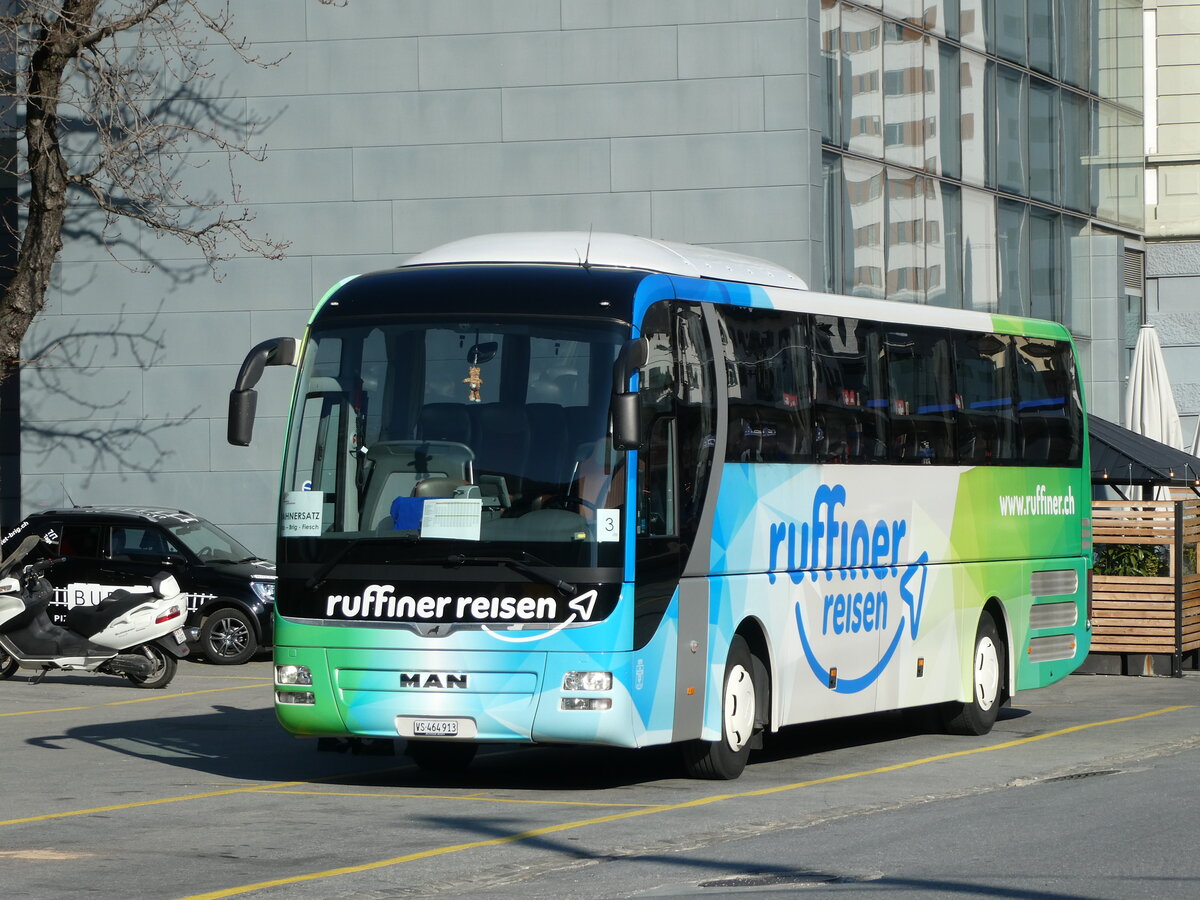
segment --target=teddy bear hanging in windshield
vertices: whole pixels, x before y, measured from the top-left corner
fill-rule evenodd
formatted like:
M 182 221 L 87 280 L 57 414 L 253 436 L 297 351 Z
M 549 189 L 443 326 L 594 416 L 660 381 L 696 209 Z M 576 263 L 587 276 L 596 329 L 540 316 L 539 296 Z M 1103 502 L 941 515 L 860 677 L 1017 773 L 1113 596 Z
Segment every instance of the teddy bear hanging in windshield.
M 468 402 L 481 402 L 481 394 L 480 389 L 483 383 L 483 380 L 480 375 L 480 367 L 471 365 L 468 369 L 468 377 L 462 380 L 469 386 L 469 391 Z

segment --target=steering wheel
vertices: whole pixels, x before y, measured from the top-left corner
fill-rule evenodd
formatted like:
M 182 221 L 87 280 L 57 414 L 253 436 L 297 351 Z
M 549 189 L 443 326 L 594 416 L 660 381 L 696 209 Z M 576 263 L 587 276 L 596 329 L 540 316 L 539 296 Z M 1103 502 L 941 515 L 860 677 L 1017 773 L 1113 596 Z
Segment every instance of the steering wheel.
M 197 553 L 198 558 L 202 561 L 208 561 L 215 558 L 215 553 L 212 547 L 205 547 L 200 550 Z
M 598 509 L 597 505 L 578 496 L 566 494 L 554 494 L 542 500 L 540 506 L 543 509 L 552 508 L 565 509 L 570 505 L 581 506 L 596 512 Z

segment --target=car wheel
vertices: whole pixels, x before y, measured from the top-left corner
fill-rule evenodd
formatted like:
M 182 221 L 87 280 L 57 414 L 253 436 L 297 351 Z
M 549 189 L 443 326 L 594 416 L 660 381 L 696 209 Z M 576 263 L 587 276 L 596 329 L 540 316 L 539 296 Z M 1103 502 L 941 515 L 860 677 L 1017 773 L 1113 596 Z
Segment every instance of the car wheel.
M 258 644 L 252 623 L 248 615 L 236 608 L 226 607 L 211 613 L 206 619 L 201 629 L 200 641 L 203 654 L 210 662 L 220 665 L 232 665 L 244 663 L 258 651 Z

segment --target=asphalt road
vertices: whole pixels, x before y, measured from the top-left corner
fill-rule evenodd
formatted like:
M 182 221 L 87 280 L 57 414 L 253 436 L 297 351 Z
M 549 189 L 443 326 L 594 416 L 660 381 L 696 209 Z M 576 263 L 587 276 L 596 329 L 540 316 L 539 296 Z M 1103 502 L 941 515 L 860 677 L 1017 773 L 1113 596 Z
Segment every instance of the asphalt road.
M 229 668 L 186 662 L 166 691 L 140 691 L 112 677 L 57 674 L 31 686 L 22 675 L 0 683 L 0 883 L 10 897 L 353 898 L 448 897 L 545 898 L 813 896 L 878 893 L 927 897 L 1112 898 L 1181 896 L 1200 885 L 1195 825 L 1200 805 L 1200 673 L 1177 679 L 1074 676 L 1051 688 L 1021 694 L 986 738 L 964 738 L 922 733 L 897 714 L 793 728 L 775 736 L 736 782 L 700 782 L 680 778 L 674 752 L 555 748 L 488 748 L 462 776 L 430 778 L 403 757 L 316 753 L 313 743 L 288 738 L 274 722 L 268 661 Z

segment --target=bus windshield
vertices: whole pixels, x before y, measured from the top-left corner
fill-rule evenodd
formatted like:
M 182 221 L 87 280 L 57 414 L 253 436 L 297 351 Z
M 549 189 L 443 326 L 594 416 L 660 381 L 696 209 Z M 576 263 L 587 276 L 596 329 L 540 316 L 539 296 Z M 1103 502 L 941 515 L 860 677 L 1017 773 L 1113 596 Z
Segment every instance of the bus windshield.
M 425 319 L 398 317 L 361 324 L 331 316 L 311 330 L 304 354 L 287 450 L 281 521 L 283 547 L 310 547 L 297 556 L 327 557 L 301 538 L 387 542 L 389 560 L 428 558 L 430 541 L 443 553 L 482 554 L 481 545 L 509 544 L 560 565 L 597 565 L 597 545 L 608 543 L 615 552 L 625 509 L 623 455 L 613 451 L 608 425 L 613 363 L 629 328 L 613 321 L 516 317 Z

